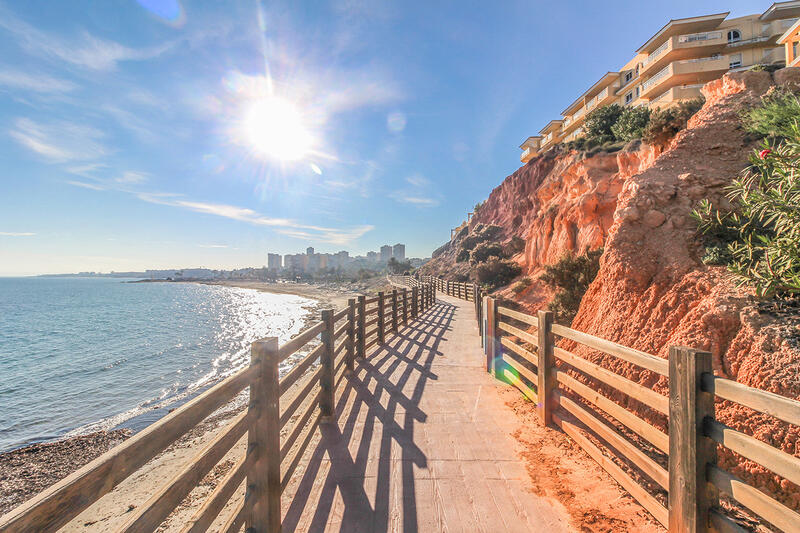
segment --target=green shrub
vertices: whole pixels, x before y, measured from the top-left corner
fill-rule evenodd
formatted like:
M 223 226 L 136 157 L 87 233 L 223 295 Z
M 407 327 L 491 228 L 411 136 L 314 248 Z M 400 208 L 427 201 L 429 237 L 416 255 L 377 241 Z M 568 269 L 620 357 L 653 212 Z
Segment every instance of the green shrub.
M 518 236 L 513 236 L 507 245 L 506 250 L 506 255 L 511 256 L 522 252 L 525 250 L 526 244 L 525 240 Z
M 486 261 L 490 257 L 504 257 L 504 250 L 503 246 L 497 243 L 487 243 L 485 242 L 478 245 L 473 249 L 470 257 L 470 261 L 473 265 L 479 263 Z
M 612 128 L 622 114 L 623 108 L 617 103 L 598 108 L 590 112 L 586 117 L 583 128 L 584 136 L 587 142 L 592 141 L 598 144 L 615 140 L 615 137 Z
M 771 151 L 766 141 L 762 152 L 751 157 L 751 166 L 727 188 L 733 210 L 721 212 L 704 199 L 692 213 L 704 238 L 712 240 L 714 246 L 707 246 L 704 260 L 722 262 L 736 275 L 740 283 L 753 286 L 760 297 L 800 297 L 800 180 L 797 175 L 800 164 L 800 130 L 795 124 L 784 141 Z
M 614 137 L 617 141 L 626 142 L 635 139 L 641 138 L 642 134 L 650 119 L 650 110 L 645 107 L 626 107 L 611 128 Z
M 665 144 L 670 140 L 681 130 L 685 128 L 688 121 L 703 105 L 705 101 L 701 96 L 700 98 L 678 102 L 676 105 L 663 109 L 656 110 L 651 113 L 649 122 L 642 133 L 642 137 L 643 141 L 651 145 L 661 145 Z
M 553 300 L 548 307 L 555 314 L 557 319 L 561 321 L 571 322 L 577 312 L 584 294 L 599 271 L 599 260 L 603 252 L 602 248 L 587 252 L 580 256 L 576 256 L 570 252 L 563 256 L 556 264 L 545 266 L 545 271 L 539 278 L 551 288 L 556 290 Z
M 529 277 L 525 277 L 513 285 L 512 290 L 515 294 L 519 294 L 532 285 L 532 281 Z
M 748 70 L 753 71 L 763 71 L 772 73 L 784 67 L 779 65 L 761 64 L 756 64 Z
M 479 264 L 475 270 L 476 276 L 479 282 L 484 284 L 491 290 L 505 286 L 521 273 L 521 269 L 517 263 L 506 259 L 502 259 L 498 257 L 490 257 L 487 261 Z
M 502 227 L 497 225 L 487 225 L 481 230 L 480 234 L 483 238 L 484 241 L 489 240 L 495 239 L 502 231 Z
M 462 248 L 459 252 L 456 258 L 456 262 L 464 262 L 469 260 L 470 256 L 470 250 Z
M 793 130 L 800 116 L 800 101 L 795 93 L 786 89 L 778 89 L 768 92 L 762 99 L 761 105 L 747 110 L 742 114 L 742 121 L 746 130 L 759 135 L 784 138 L 792 136 Z

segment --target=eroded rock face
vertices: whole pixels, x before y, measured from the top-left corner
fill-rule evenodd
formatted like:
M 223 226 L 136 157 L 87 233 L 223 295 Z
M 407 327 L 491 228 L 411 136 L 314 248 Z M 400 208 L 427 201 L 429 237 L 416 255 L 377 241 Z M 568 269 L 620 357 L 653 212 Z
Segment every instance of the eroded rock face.
M 795 399 L 800 399 L 800 364 L 799 329 L 757 310 L 751 291 L 739 287 L 724 268 L 704 266 L 699 259 L 702 253 L 690 212 L 705 197 L 717 205 L 728 206 L 724 187 L 745 168 L 755 144 L 744 135 L 738 116 L 741 109 L 755 104 L 774 83 L 800 84 L 800 68 L 774 72 L 734 72 L 704 86 L 707 103 L 689 122 L 689 126 L 664 147 L 640 146 L 633 150 L 587 157 L 574 152 L 539 156 L 507 178 L 490 196 L 470 224 L 501 224 L 505 239 L 520 235 L 526 242 L 525 252 L 515 257 L 527 275 L 536 278 L 544 265 L 556 262 L 566 251 L 579 252 L 604 245 L 599 274 L 586 293 L 572 327 L 665 358 L 671 345 L 685 345 L 712 352 L 716 374 Z M 800 458 L 800 429 L 724 401 L 717 403 L 718 417 L 724 422 Z M 743 462 L 724 452 L 719 459 L 723 466 L 796 509 L 800 507 L 800 488 L 749 462 Z M 645 385 L 666 391 L 666 379 L 566 342 L 563 346 Z M 538 282 L 517 298 L 532 311 L 544 306 L 551 294 Z M 451 273 L 455 265 L 445 253 L 426 266 L 429 273 Z M 632 401 L 629 407 L 661 427 L 666 421 Z M 459 244 L 453 243 L 453 257 Z

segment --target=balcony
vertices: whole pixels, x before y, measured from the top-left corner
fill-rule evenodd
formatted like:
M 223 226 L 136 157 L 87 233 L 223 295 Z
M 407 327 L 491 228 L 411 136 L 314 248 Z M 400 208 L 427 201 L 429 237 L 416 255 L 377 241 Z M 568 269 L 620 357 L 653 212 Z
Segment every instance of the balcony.
M 715 56 L 676 61 L 670 63 L 648 79 L 642 85 L 641 97 L 648 99 L 660 94 L 669 88 L 679 85 L 696 84 L 701 84 L 719 77 L 730 68 L 729 56 Z
M 672 87 L 654 98 L 650 101 L 648 106 L 652 109 L 669 107 L 674 101 L 696 98 L 702 96 L 701 89 L 704 84 L 690 84 L 692 85 L 687 85 Z
M 585 107 L 586 111 L 590 111 L 596 107 L 599 104 L 603 103 L 605 99 L 609 97 L 610 92 L 608 87 L 607 87 L 594 97 L 587 102 Z
M 654 72 L 671 62 L 678 60 L 689 59 L 698 55 L 710 55 L 716 52 L 722 52 L 727 45 L 727 36 L 721 31 L 708 32 L 679 35 L 671 37 L 649 55 L 642 65 L 640 73 L 643 76 L 649 72 Z
M 529 147 L 522 152 L 520 159 L 522 163 L 526 163 L 532 159 L 536 154 L 533 148 Z

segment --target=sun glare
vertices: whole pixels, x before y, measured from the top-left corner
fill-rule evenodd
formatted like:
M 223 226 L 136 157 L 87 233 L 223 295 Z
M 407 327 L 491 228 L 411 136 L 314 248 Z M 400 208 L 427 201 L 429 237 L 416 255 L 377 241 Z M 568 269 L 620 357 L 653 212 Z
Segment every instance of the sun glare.
M 247 139 L 257 151 L 265 156 L 283 161 L 294 161 L 303 158 L 311 150 L 313 139 L 303 122 L 303 116 L 294 104 L 284 99 L 276 97 L 268 97 L 257 101 L 251 105 L 246 114 L 244 125 Z

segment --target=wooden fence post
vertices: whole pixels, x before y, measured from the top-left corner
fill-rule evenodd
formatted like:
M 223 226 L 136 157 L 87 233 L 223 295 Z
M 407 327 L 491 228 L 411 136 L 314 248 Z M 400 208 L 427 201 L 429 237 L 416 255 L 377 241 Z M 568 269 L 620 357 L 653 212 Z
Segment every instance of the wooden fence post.
M 385 315 L 384 304 L 385 304 L 383 291 L 378 291 L 378 318 L 377 329 L 378 341 L 379 345 L 384 344 L 385 340 Z
M 413 286 L 412 291 L 411 314 L 411 320 L 416 319 L 418 310 L 417 305 L 418 307 L 418 288 Z
M 408 292 L 407 288 L 402 288 L 402 301 L 403 305 L 402 320 L 403 325 L 407 325 L 408 321 Z
M 321 334 L 321 338 L 324 348 L 320 355 L 320 362 L 322 369 L 320 377 L 320 383 L 321 387 L 320 396 L 320 409 L 323 422 L 332 422 L 334 418 L 335 401 L 334 396 L 334 324 L 333 317 L 334 311 L 329 309 L 321 312 L 323 322 L 325 326 Z
M 358 342 L 356 354 L 357 357 L 365 357 L 365 318 L 366 309 L 365 296 L 358 296 L 358 319 L 357 324 L 358 332 Z
M 277 337 L 270 337 L 253 343 L 251 347 L 251 365 L 259 365 L 259 373 L 250 386 L 250 395 L 249 410 L 253 411 L 248 429 L 248 455 L 255 455 L 255 460 L 248 470 L 246 486 L 247 497 L 253 502 L 250 512 L 246 520 L 247 528 L 258 533 L 267 533 L 280 532 L 281 526 L 280 448 L 279 379 L 278 368 L 279 358 Z
M 347 371 L 352 372 L 354 369 L 355 347 L 355 326 L 356 304 L 356 299 L 348 299 L 347 338 L 347 358 L 346 365 Z
M 557 385 L 553 371 L 555 366 L 554 349 L 554 339 L 552 331 L 553 315 L 551 311 L 538 310 L 538 358 L 537 393 L 538 413 L 543 426 L 549 426 L 552 422 L 553 403 L 552 396 L 553 391 Z
M 715 418 L 714 394 L 702 391 L 701 384 L 702 373 L 713 373 L 711 353 L 672 345 L 669 351 L 669 493 L 668 501 L 669 519 L 669 531 L 679 533 L 697 533 L 707 531 L 709 526 L 709 508 L 718 505 L 718 493 L 706 480 L 706 464 L 716 464 L 716 443 L 704 436 L 703 425 L 705 417 Z
M 495 347 L 494 349 L 496 330 L 496 326 L 495 319 L 496 315 L 494 310 L 496 302 L 494 298 L 487 296 L 487 315 L 486 338 L 485 348 L 486 360 L 486 368 L 487 372 L 494 374 L 494 359 Z
M 397 289 L 393 289 L 392 292 L 392 332 L 396 333 L 398 330 L 398 293 Z

